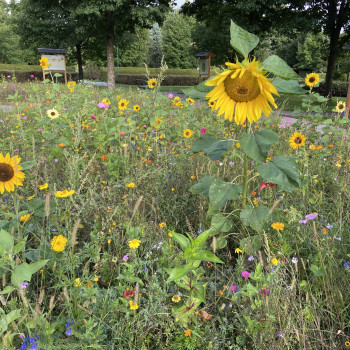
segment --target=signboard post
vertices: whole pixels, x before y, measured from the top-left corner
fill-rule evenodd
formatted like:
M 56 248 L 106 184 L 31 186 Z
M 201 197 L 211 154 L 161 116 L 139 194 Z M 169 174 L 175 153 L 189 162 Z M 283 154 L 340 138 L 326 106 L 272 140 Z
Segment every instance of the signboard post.
M 210 78 L 210 71 L 211 57 L 215 57 L 216 55 L 210 52 L 201 52 L 197 54 L 196 53 L 195 57 L 199 57 L 199 83 L 200 83 L 202 79 L 202 75 L 204 75 L 208 77 L 206 78 Z
M 41 58 L 46 57 L 51 65 L 46 69 L 43 69 L 43 80 L 45 80 L 45 73 L 49 71 L 59 71 L 64 72 L 65 83 L 67 83 L 66 61 L 65 55 L 67 54 L 67 50 L 61 49 L 39 48 L 37 52 L 41 53 Z

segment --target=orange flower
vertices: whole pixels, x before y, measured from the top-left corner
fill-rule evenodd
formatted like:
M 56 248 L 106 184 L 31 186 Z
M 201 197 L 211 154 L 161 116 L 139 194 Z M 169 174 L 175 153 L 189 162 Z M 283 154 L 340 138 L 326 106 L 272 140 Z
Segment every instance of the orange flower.
M 65 147 L 65 144 L 61 143 L 57 146 L 61 147 Z
M 252 194 L 250 195 L 255 196 L 256 194 L 256 192 L 254 191 L 250 193 Z
M 185 330 L 184 331 L 186 337 L 190 337 L 191 335 L 191 330 L 189 329 Z
M 219 290 L 219 294 L 222 296 L 224 294 L 222 290 Z
M 327 228 L 323 227 L 325 228 L 322 228 L 322 231 L 325 235 L 327 232 Z
M 108 157 L 103 154 L 102 157 L 102 161 L 108 161 L 109 160 Z

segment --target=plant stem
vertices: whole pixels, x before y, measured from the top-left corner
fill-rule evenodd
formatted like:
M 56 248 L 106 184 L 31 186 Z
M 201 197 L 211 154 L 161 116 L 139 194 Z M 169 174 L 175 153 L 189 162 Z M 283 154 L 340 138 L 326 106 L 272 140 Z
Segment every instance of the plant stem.
M 246 207 L 247 195 L 247 187 L 248 179 L 247 175 L 248 167 L 248 157 L 245 153 L 244 156 L 244 161 L 243 178 L 243 182 L 242 201 L 242 209 L 245 209 Z M 246 126 L 246 133 L 249 134 L 250 132 L 250 128 L 247 124 Z

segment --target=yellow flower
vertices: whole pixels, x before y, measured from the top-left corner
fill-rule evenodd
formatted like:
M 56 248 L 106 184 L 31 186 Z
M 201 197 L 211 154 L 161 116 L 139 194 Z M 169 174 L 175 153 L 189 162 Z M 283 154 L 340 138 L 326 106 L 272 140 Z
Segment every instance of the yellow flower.
M 44 189 L 48 188 L 49 184 L 48 186 L 48 183 L 46 183 L 42 185 L 38 185 L 38 189 L 40 190 L 44 190 Z
M 165 222 L 161 222 L 160 224 L 159 222 L 159 226 L 162 228 L 163 228 L 167 225 L 166 224 Z
M 154 78 L 152 78 L 148 80 L 147 83 L 148 87 L 151 89 L 155 88 L 157 84 L 157 80 Z
M 47 114 L 50 119 L 55 119 L 59 117 L 60 116 L 59 112 L 55 109 L 51 109 L 47 111 Z
M 310 145 L 309 148 L 311 150 L 316 150 L 316 146 L 314 145 Z
M 140 110 L 140 106 L 138 105 L 134 105 L 133 110 L 136 112 Z
M 130 309 L 131 310 L 137 310 L 139 307 L 137 303 L 135 303 L 131 300 L 129 301 Z
M 76 278 L 74 282 L 74 287 L 76 287 L 76 288 L 81 286 L 82 284 L 80 280 L 80 278 Z
M 33 195 L 27 198 L 28 201 L 32 200 L 35 196 L 36 195 Z
M 240 148 L 240 143 L 238 141 L 236 144 L 237 149 L 238 148 Z
M 182 298 L 178 295 L 175 295 L 172 297 L 172 301 L 176 303 L 178 303 L 181 299 Z
M 127 109 L 127 107 L 129 103 L 129 101 L 125 99 L 121 99 L 118 103 L 118 109 L 122 111 Z
M 194 101 L 195 102 L 192 98 L 189 97 L 185 100 L 191 105 L 193 105 Z
M 299 133 L 293 133 L 289 140 L 290 146 L 291 148 L 296 149 L 297 149 L 301 147 L 306 144 L 305 143 L 306 138 L 303 134 Z
M 271 262 L 273 265 L 277 265 L 278 264 L 278 260 L 275 258 L 274 257 L 271 261 Z
M 173 236 L 174 235 L 170 232 L 169 231 L 168 235 L 171 239 Z
M 99 279 L 95 274 L 94 279 L 94 280 L 96 283 Z
M 312 87 L 318 84 L 319 82 L 319 75 L 315 73 L 311 73 L 307 75 L 305 79 L 305 84 L 310 87 Z
M 212 111 L 214 111 L 216 106 L 216 101 L 211 99 L 211 100 L 208 101 L 208 104 Z
M 236 248 L 235 251 L 235 253 L 240 254 L 238 253 L 243 253 L 243 252 L 240 248 Z
M 42 68 L 43 69 L 49 69 L 47 68 L 51 65 L 50 64 L 47 58 L 45 57 L 41 57 L 43 58 L 39 59 L 40 65 Z
M 102 103 L 105 104 L 110 105 L 111 103 L 111 101 L 109 99 L 105 98 L 103 100 L 102 98 Z
M 30 215 L 28 212 L 28 214 L 21 216 L 20 221 L 25 223 L 26 222 L 30 220 Z
M 191 330 L 189 329 L 185 330 L 184 331 L 186 337 L 190 337 L 191 335 Z
M 61 191 L 57 191 L 55 194 L 56 197 L 63 198 L 72 196 L 75 192 L 74 190 L 68 191 L 69 190 L 65 190 Z
M 67 81 L 67 86 L 70 88 L 74 88 L 76 84 L 76 82 L 74 81 L 69 81 L 68 83 Z
M 276 222 L 271 225 L 272 228 L 277 230 L 278 231 L 282 231 L 284 228 L 284 224 L 282 223 Z
M 262 111 L 268 117 L 272 110 L 270 104 L 277 108 L 277 106 L 272 95 L 273 94 L 278 96 L 278 92 L 269 79 L 265 77 L 266 73 L 259 65 L 259 61 L 245 59 L 243 62 L 236 61 L 236 63 L 227 62 L 228 69 L 205 83 L 205 85 L 216 87 L 206 95 L 207 99 L 212 100 L 216 100 L 215 110 L 219 109 L 218 115 L 224 115 L 224 118 L 231 121 L 234 119 L 237 125 L 243 125 L 247 118 L 250 123 L 260 120 Z
M 135 183 L 132 182 L 128 184 L 127 183 L 126 187 L 131 188 L 132 188 L 136 187 Z
M 342 113 L 344 112 L 346 107 L 344 102 L 340 101 L 339 101 L 336 106 L 336 110 L 338 113 Z
M 193 132 L 189 129 L 185 129 L 183 132 L 183 136 L 186 138 L 191 138 L 193 134 Z
M 0 192 L 2 195 L 5 191 L 9 192 L 13 192 L 15 190 L 15 186 L 23 186 L 22 182 L 25 178 L 25 174 L 19 170 L 23 169 L 19 164 L 21 159 L 17 156 L 11 157 L 8 152 L 5 157 L 0 152 Z
M 54 236 L 51 242 L 51 249 L 57 252 L 59 252 L 63 251 L 65 247 L 68 239 L 61 235 L 58 236 Z
M 141 242 L 141 241 L 137 239 L 134 239 L 128 242 L 129 243 L 129 247 L 133 249 L 137 249 L 140 246 Z

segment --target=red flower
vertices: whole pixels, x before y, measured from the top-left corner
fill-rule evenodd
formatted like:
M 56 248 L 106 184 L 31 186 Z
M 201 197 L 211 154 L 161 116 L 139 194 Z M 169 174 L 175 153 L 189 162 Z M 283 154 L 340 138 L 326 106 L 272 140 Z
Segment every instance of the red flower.
M 260 191 L 266 187 L 273 187 L 276 185 L 272 183 L 266 183 L 262 181 L 261 183 L 260 190 Z
M 133 297 L 134 295 L 134 291 L 131 289 L 127 288 L 124 292 L 124 297 L 126 298 Z

